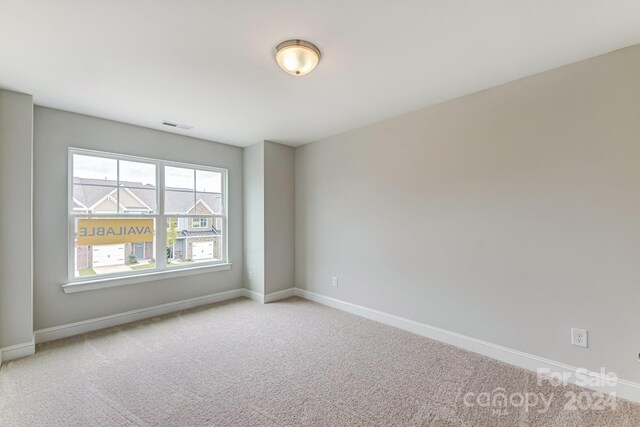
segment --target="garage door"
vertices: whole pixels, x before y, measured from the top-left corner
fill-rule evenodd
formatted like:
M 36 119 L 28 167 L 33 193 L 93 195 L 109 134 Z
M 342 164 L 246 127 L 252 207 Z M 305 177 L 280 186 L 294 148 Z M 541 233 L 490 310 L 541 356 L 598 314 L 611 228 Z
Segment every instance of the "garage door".
M 115 244 L 113 245 L 101 245 L 93 247 L 93 267 L 101 267 L 113 265 L 124 265 L 124 244 Z
M 210 242 L 194 242 L 192 245 L 192 260 L 213 260 L 213 241 Z

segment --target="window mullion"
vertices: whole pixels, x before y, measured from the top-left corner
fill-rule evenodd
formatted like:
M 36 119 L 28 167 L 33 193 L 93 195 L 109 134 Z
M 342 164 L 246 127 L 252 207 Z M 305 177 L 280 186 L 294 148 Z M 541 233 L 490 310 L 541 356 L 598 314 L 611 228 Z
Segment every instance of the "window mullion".
M 121 213 L 120 210 L 120 160 L 116 160 L 117 171 L 116 176 L 116 199 L 117 203 L 116 210 L 117 213 Z
M 166 218 L 164 210 L 165 210 L 165 184 L 164 163 L 159 161 L 157 168 L 157 180 L 158 184 L 157 189 L 158 193 L 157 195 L 158 203 L 157 205 L 159 214 L 156 226 L 156 266 L 158 270 L 162 270 L 166 268 L 167 264 L 166 253 Z
M 194 196 L 193 213 L 194 215 L 197 214 L 197 180 L 196 175 L 197 177 L 196 169 L 193 169 L 194 183 L 194 187 L 193 185 L 194 191 Z

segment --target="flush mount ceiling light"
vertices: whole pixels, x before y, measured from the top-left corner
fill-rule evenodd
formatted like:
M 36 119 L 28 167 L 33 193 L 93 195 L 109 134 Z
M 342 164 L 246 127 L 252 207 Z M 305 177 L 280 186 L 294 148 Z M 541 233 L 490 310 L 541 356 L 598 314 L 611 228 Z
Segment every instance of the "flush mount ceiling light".
M 275 53 L 277 64 L 287 73 L 296 76 L 302 76 L 312 71 L 318 63 L 321 57 L 321 53 L 317 46 L 310 42 L 298 39 L 293 39 L 282 42 L 276 46 Z

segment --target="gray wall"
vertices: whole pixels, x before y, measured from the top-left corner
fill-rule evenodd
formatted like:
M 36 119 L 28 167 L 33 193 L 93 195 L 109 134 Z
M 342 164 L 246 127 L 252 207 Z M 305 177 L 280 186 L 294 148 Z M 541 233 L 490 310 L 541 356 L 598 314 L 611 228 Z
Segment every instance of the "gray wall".
M 294 287 L 294 261 L 295 223 L 294 189 L 295 157 L 293 147 L 271 142 L 265 142 L 264 154 L 265 160 L 265 187 L 264 191 L 265 215 L 265 293 L 267 294 Z
M 244 168 L 244 256 L 245 263 L 244 278 L 245 287 L 260 294 L 264 294 L 265 280 L 264 268 L 265 264 L 265 235 L 264 208 L 265 204 L 264 195 L 264 141 L 244 148 L 243 156 Z
M 242 182 L 243 178 L 242 149 L 235 147 L 52 109 L 35 107 L 34 153 L 34 230 L 35 257 L 34 292 L 35 330 L 214 293 L 242 287 L 243 255 Z M 60 286 L 67 281 L 67 147 L 76 147 L 221 167 L 229 169 L 228 213 L 229 217 L 229 260 L 233 265 L 230 270 L 72 294 L 64 294 Z
M 604 367 L 629 380 L 640 381 L 637 311 L 640 298 L 640 45 L 487 90 L 296 149 L 296 282 L 298 287 L 551 359 L 594 370 Z M 570 346 L 570 327 L 587 328 L 590 332 L 590 349 Z M 339 275 L 339 287 L 331 287 L 331 275 Z
M 245 230 L 244 234 L 245 244 L 245 286 L 249 289 L 263 295 L 294 287 L 294 208 L 294 148 L 269 141 L 264 141 L 244 148 L 244 206 Z M 253 273 L 249 279 L 249 271 Z
M 0 89 L 0 228 L 2 235 L 0 242 L 0 348 L 30 342 L 33 338 L 33 311 L 32 296 L 33 288 L 32 259 L 32 199 L 33 105 L 32 96 Z

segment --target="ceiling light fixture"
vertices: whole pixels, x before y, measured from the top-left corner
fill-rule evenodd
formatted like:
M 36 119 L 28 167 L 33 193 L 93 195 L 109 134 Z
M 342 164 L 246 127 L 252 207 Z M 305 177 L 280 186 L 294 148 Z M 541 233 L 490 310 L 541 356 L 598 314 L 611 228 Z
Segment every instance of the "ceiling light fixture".
M 275 57 L 278 64 L 286 73 L 295 76 L 302 76 L 311 72 L 317 65 L 321 57 L 321 53 L 317 46 L 310 42 L 298 39 L 293 39 L 282 42 L 276 46 L 275 53 Z

